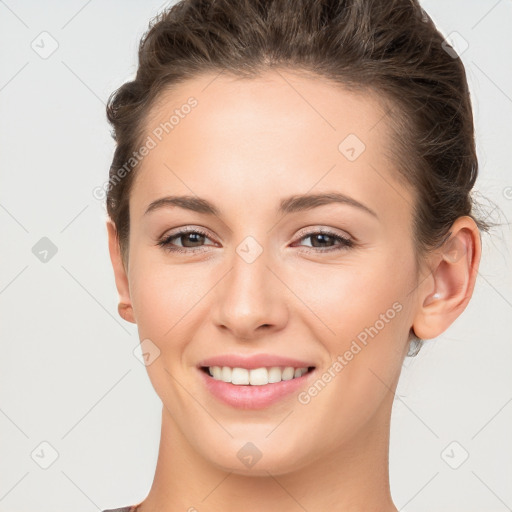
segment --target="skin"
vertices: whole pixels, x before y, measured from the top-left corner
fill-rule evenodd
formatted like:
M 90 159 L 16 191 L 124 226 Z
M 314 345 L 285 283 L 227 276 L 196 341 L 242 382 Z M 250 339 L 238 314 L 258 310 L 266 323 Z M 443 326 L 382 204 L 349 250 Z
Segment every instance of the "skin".
M 130 196 L 130 233 L 127 268 L 123 265 L 114 224 L 107 222 L 110 253 L 120 300 L 120 316 L 137 324 L 141 341 L 149 338 L 161 353 L 147 368 L 149 377 L 163 404 L 161 440 L 154 482 L 139 511 L 326 511 L 396 511 L 389 489 L 388 458 L 391 407 L 412 327 L 420 338 L 435 338 L 462 313 L 472 294 L 481 251 L 479 230 L 470 216 L 456 219 L 448 245 L 416 262 L 412 228 L 414 192 L 401 186 L 392 162 L 382 157 L 392 141 L 382 105 L 369 93 L 356 94 L 317 78 L 283 70 L 268 72 L 255 79 L 241 80 L 224 74 L 199 76 L 162 95 L 146 123 L 147 135 L 193 95 L 199 103 L 140 163 Z M 249 354 L 270 353 L 312 361 L 317 370 L 305 389 L 330 368 L 366 327 L 373 326 L 395 303 L 401 308 L 307 405 L 299 402 L 297 392 L 262 410 L 240 410 L 220 402 L 205 389 L 196 366 L 204 358 L 227 353 Z M 276 213 L 280 200 L 291 195 L 338 191 L 372 209 L 376 216 L 349 204 L 333 203 L 280 216 Z M 151 202 L 168 195 L 192 195 L 207 199 L 221 211 L 218 217 L 170 205 L 144 214 Z M 158 245 L 159 240 L 188 226 L 207 231 L 207 238 L 175 237 L 171 243 L 190 252 L 173 253 Z M 352 132 L 367 146 L 357 159 L 350 162 L 337 147 Z M 250 235 L 264 251 L 249 264 L 235 250 Z M 249 440 L 261 451 L 262 458 L 249 469 L 236 455 Z M 353 247 L 342 247 L 334 237 L 318 241 L 319 227 L 353 240 Z

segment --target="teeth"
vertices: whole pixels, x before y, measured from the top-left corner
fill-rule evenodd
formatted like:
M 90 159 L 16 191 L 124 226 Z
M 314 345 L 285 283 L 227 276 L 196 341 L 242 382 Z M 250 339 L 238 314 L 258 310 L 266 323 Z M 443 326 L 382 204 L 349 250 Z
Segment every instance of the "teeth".
M 209 373 L 215 380 L 219 380 L 236 385 L 251 385 L 256 386 L 299 378 L 307 372 L 308 368 L 278 367 L 248 369 L 237 367 L 233 368 L 224 366 L 224 367 L 214 366 L 208 368 Z
M 268 384 L 268 370 L 265 368 L 260 368 L 256 369 L 252 369 L 248 371 L 249 379 L 249 383 L 252 385 L 263 385 Z
M 248 385 L 249 383 L 249 372 L 247 369 L 239 368 L 236 367 L 232 369 L 231 374 L 231 383 L 238 385 Z
M 221 370 L 221 374 L 220 378 L 225 382 L 231 382 L 232 375 L 232 371 L 231 368 L 227 367 L 222 367 Z
M 293 367 L 285 367 L 282 373 L 282 380 L 290 380 L 294 378 L 294 373 L 295 371 Z
M 268 378 L 268 383 L 276 383 L 281 381 L 282 373 L 281 368 L 279 367 L 273 367 L 269 369 Z

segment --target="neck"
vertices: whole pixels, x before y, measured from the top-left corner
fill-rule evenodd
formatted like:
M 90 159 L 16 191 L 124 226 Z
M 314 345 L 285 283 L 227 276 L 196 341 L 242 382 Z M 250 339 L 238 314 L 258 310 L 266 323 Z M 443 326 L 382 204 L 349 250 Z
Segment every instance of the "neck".
M 153 484 L 149 493 L 136 512 L 172 512 L 179 510 L 194 512 L 233 512 L 241 510 L 245 512 L 304 511 L 312 512 L 330 510 L 349 512 L 364 510 L 368 512 L 397 512 L 390 495 L 388 465 L 390 404 L 383 404 L 382 409 L 365 429 L 361 430 L 348 444 L 330 451 L 327 457 L 322 457 L 296 471 L 284 474 L 253 477 L 226 471 L 213 465 L 198 454 L 187 441 L 164 406 L 162 413 L 162 426 L 158 460 Z

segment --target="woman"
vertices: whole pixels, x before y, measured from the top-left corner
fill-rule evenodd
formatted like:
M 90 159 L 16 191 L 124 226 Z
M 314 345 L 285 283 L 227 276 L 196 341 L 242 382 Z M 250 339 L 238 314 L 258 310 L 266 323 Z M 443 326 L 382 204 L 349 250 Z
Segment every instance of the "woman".
M 396 511 L 389 489 L 388 458 L 391 408 L 404 357 L 417 351 L 422 341 L 442 334 L 463 311 L 472 295 L 481 253 L 480 231 L 488 227 L 473 214 L 471 190 L 478 175 L 472 113 L 464 66 L 416 1 L 319 0 L 183 0 L 157 17 L 141 42 L 136 79 L 121 86 L 109 99 L 108 112 L 117 145 L 110 172 L 107 200 L 109 246 L 123 319 L 137 324 L 149 377 L 163 404 L 160 448 L 154 482 L 145 500 L 122 511 L 318 511 L 335 510 Z

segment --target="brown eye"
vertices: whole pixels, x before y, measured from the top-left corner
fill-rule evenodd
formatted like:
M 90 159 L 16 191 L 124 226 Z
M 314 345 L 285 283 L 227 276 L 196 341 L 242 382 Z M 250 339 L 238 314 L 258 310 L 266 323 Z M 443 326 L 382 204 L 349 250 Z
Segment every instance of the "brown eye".
M 308 238 L 310 238 L 312 243 L 312 247 L 323 247 L 328 246 L 332 246 L 332 243 L 336 241 L 334 237 L 330 235 L 323 233 L 317 233 L 319 234 L 309 235 Z
M 187 247 L 196 247 L 195 243 L 196 244 L 200 243 L 198 244 L 204 243 L 205 236 L 199 233 L 193 232 L 188 233 L 179 235 L 172 237 L 172 239 L 176 238 L 182 241 L 182 246 Z
M 197 252 L 201 252 L 205 246 L 205 240 L 210 238 L 206 233 L 196 229 L 192 229 L 188 230 L 184 230 L 176 232 L 166 236 L 158 242 L 158 246 L 162 247 L 166 250 L 173 252 L 188 252 L 192 253 Z
M 316 252 L 327 252 L 347 249 L 353 246 L 354 242 L 351 240 L 338 234 L 328 231 L 316 231 L 305 234 L 299 240 L 311 240 L 309 247 Z

